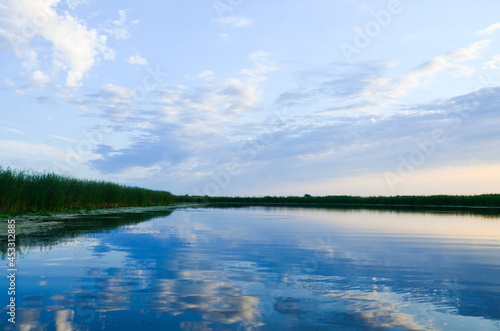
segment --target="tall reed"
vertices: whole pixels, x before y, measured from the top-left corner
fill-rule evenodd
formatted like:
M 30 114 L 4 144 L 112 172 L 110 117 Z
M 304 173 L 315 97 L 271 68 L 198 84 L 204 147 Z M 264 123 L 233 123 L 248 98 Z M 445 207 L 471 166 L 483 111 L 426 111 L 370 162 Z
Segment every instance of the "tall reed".
M 42 173 L 26 170 L 16 170 L 0 167 L 0 212 L 30 211 L 54 211 L 68 209 L 121 207 L 128 206 L 166 205 L 174 203 L 174 197 L 170 192 L 151 190 L 142 188 L 125 186 L 110 182 L 91 180 L 82 180 L 47 172 Z

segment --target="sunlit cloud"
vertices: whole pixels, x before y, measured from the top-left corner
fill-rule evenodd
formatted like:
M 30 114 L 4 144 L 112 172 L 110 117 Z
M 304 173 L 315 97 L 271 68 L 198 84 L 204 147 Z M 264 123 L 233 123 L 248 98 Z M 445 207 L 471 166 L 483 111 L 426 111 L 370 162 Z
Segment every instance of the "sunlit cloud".
M 263 51 L 257 51 L 252 53 L 248 56 L 249 60 L 254 64 L 254 67 L 249 69 L 242 69 L 240 72 L 241 74 L 246 75 L 259 80 L 264 80 L 267 78 L 263 75 L 269 72 L 274 71 L 278 69 L 275 63 L 274 63 L 269 59 L 271 55 L 267 52 Z
M 500 55 L 496 55 L 489 61 L 484 63 L 483 68 L 484 69 L 488 69 L 492 70 L 500 68 L 497 66 L 500 65 Z
M 245 27 L 250 25 L 254 23 L 254 20 L 250 18 L 241 17 L 229 16 L 230 17 L 226 17 L 215 20 L 220 23 L 228 25 L 232 25 L 234 27 Z
M 66 87 L 78 87 L 88 72 L 101 58 L 108 59 L 114 59 L 114 52 L 106 44 L 106 36 L 98 34 L 97 30 L 88 28 L 84 22 L 68 14 L 60 15 L 55 8 L 60 1 L 52 0 L 41 2 L 33 0 L 24 0 L 18 1 L 10 0 L 3 4 L 5 10 L 0 11 L 0 34 L 9 40 L 18 58 L 24 59 L 24 66 L 30 70 L 40 67 L 35 59 L 39 56 L 39 51 L 35 44 L 36 37 L 41 37 L 52 45 L 51 53 L 52 63 L 52 69 L 56 75 L 60 71 L 66 72 Z M 29 35 L 26 31 L 32 31 Z M 38 19 L 33 21 L 34 16 Z
M 490 26 L 483 30 L 477 31 L 478 34 L 491 34 L 492 32 L 497 30 L 500 29 L 500 22 L 492 24 Z
M 210 81 L 215 79 L 214 75 L 215 75 L 213 71 L 209 70 L 205 70 L 195 75 L 186 75 L 186 78 L 192 80 L 205 80 Z
M 468 47 L 456 50 L 434 58 L 409 71 L 401 77 L 395 82 L 390 84 L 389 88 L 387 88 L 387 96 L 394 98 L 408 94 L 413 89 L 429 82 L 433 79 L 435 75 L 448 69 L 452 69 L 452 75 L 470 75 L 474 73 L 474 69 L 463 65 L 459 65 L 459 63 L 470 61 L 479 58 L 481 54 L 490 45 L 490 40 L 484 40 L 475 43 Z
M 144 58 L 138 54 L 135 55 L 130 57 L 126 60 L 127 63 L 132 64 L 141 65 L 143 66 L 148 65 L 148 61 Z
M 116 39 L 123 40 L 130 38 L 130 34 L 128 30 L 128 27 L 124 24 L 128 21 L 127 12 L 124 10 L 119 10 L 118 13 L 119 18 L 115 20 L 112 20 L 110 25 L 103 30 L 116 38 Z

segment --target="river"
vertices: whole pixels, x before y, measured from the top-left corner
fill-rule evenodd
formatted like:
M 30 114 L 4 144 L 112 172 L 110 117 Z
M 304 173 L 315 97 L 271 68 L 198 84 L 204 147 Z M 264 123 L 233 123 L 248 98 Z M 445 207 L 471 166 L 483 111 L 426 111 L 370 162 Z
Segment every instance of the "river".
M 16 269 L 16 327 L 25 330 L 305 330 L 500 330 L 500 218 L 486 215 L 459 214 L 448 212 L 422 212 L 305 208 L 248 207 L 244 208 L 188 208 L 162 214 L 95 216 L 68 221 L 55 221 L 28 235 L 18 234 Z M 16 329 L 8 320 L 7 310 L 9 279 L 2 275 L 0 285 L 2 308 L 0 321 L 4 329 Z M 3 253 L 4 274 L 8 275 L 7 256 Z

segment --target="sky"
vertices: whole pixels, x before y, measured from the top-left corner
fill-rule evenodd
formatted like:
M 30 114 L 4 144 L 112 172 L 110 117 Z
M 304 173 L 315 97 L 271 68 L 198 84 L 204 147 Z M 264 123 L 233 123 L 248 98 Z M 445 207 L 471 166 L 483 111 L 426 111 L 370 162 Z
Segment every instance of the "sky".
M 52 172 L 87 179 L 107 180 L 129 185 L 169 191 L 175 194 L 242 196 L 287 195 L 348 195 L 467 194 L 500 193 L 500 1 L 451 1 L 265 0 L 134 1 L 60 0 L 4 0 L 0 5 L 0 164 L 4 167 Z

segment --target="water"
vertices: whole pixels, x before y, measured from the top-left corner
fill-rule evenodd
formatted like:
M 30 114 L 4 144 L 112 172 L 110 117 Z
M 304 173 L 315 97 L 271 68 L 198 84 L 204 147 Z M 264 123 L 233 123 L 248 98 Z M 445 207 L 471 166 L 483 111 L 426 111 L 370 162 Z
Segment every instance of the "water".
M 49 223 L 29 236 L 18 235 L 18 251 L 16 289 L 17 314 L 16 327 L 25 330 L 214 330 L 281 329 L 302 330 L 500 330 L 500 218 L 443 213 L 439 214 L 360 210 L 277 208 L 252 207 L 237 209 L 191 209 L 177 210 L 170 214 L 95 218 Z M 3 303 L 8 302 L 6 277 L 0 277 L 0 297 Z M 0 321 L 5 330 L 12 326 L 7 320 L 7 308 L 2 308 Z M 7 266 L 5 253 L 2 263 Z

